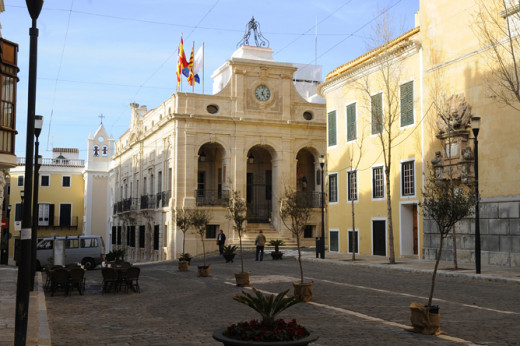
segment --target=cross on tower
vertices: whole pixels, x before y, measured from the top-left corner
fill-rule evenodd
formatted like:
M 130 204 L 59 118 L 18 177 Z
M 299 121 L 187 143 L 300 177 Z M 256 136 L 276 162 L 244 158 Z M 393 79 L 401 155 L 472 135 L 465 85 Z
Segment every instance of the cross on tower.
M 101 125 L 104 117 L 106 117 L 102 114 L 101 113 L 98 117 L 100 118 Z

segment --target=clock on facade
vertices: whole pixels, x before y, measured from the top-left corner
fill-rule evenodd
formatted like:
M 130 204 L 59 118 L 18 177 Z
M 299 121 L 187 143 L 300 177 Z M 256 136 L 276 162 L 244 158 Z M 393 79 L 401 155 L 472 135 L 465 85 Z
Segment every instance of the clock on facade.
M 255 91 L 255 95 L 258 100 L 264 102 L 270 99 L 271 94 L 270 90 L 267 86 L 263 85 L 260 85 L 256 87 Z

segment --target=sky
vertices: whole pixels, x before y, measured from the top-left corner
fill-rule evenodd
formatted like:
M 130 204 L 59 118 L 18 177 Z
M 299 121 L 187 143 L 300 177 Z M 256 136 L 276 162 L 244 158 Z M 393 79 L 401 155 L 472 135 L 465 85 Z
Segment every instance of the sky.
M 275 61 L 284 62 L 322 65 L 322 79 L 335 68 L 363 54 L 369 49 L 376 22 L 383 12 L 392 20 L 392 29 L 396 36 L 415 27 L 414 18 L 420 0 L 183 0 L 46 0 L 36 25 L 39 29 L 36 106 L 36 114 L 45 116 L 40 141 L 40 152 L 44 158 L 52 157 L 52 147 L 79 148 L 80 159 L 86 159 L 87 137 L 96 131 L 102 121 L 107 132 L 116 140 L 129 129 L 131 115 L 129 104 L 134 102 L 154 109 L 177 91 L 176 75 L 178 46 L 182 34 L 188 60 L 193 45 L 196 52 L 204 43 L 204 94 L 212 94 L 212 73 L 229 59 L 246 33 L 246 27 L 253 16 L 259 24 L 261 33 L 269 42 Z M 0 16 L 2 37 L 19 45 L 18 65 L 20 69 L 17 96 L 17 117 L 16 156 L 25 158 L 28 95 L 29 31 L 32 23 L 24 0 L 4 0 L 5 10 Z M 183 92 L 191 92 L 191 88 L 183 78 Z M 203 93 L 202 86 L 197 84 L 194 93 Z

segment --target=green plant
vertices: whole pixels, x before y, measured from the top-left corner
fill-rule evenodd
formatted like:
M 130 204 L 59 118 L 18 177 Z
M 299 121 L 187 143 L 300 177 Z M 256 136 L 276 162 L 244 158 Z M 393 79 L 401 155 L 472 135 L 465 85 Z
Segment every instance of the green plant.
M 189 260 L 191 257 L 192 256 L 188 253 L 183 253 L 180 255 L 180 259 L 183 260 Z
M 430 169 L 430 175 L 424 188 L 423 197 L 423 202 L 419 203 L 423 210 L 424 217 L 431 219 L 436 223 L 440 238 L 439 250 L 434 268 L 428 302 L 428 307 L 431 307 L 435 284 L 435 280 L 443 246 L 443 241 L 450 232 L 451 228 L 459 221 L 471 214 L 475 204 L 474 195 L 467 185 L 463 184 L 460 180 L 452 179 L 443 180 L 441 179 L 436 179 L 433 169 Z
M 178 208 L 180 209 L 176 209 L 176 226 L 183 232 L 182 253 L 183 255 L 185 252 L 185 235 L 186 233 L 192 225 L 192 213 L 190 210 L 186 210 L 182 209 Z
M 204 266 L 206 266 L 206 262 L 205 245 L 204 240 L 206 233 L 206 229 L 209 222 L 211 218 L 210 212 L 205 209 L 198 208 L 194 210 L 190 213 L 191 217 L 190 216 L 191 223 L 195 229 L 197 234 L 199 234 L 202 243 L 204 260 Z
M 227 245 L 223 247 L 223 253 L 226 255 L 230 255 L 235 254 L 236 250 L 237 250 L 237 246 L 233 245 Z
M 234 300 L 250 307 L 261 315 L 262 318 L 261 325 L 266 328 L 271 328 L 274 324 L 276 315 L 299 302 L 298 300 L 293 297 L 285 297 L 289 290 L 285 290 L 279 293 L 276 297 L 272 294 L 264 294 L 252 287 L 254 294 L 253 295 L 243 291 L 241 295 L 237 294 L 233 297 Z
M 279 252 L 279 247 L 285 245 L 285 242 L 283 240 L 277 239 L 275 240 L 271 240 L 269 243 L 270 246 L 274 246 L 275 250 L 275 252 Z
M 291 231 L 296 238 L 297 244 L 299 268 L 300 268 L 300 278 L 302 285 L 304 281 L 301 255 L 301 247 L 300 242 L 311 215 L 311 210 L 309 201 L 305 197 L 305 196 L 295 191 L 287 191 L 286 189 L 285 196 L 280 201 L 280 217 L 285 226 Z
M 245 231 L 244 223 L 246 222 L 247 218 L 247 205 L 245 199 L 241 197 L 239 192 L 234 190 L 232 192 L 230 197 L 226 199 L 226 206 L 228 210 L 227 218 L 234 221 L 234 228 L 237 232 L 239 236 L 240 253 L 241 263 L 241 272 L 244 273 L 243 253 L 242 246 L 242 236 Z
M 126 254 L 126 250 L 124 249 L 113 249 L 113 250 L 106 254 L 105 259 L 109 262 L 118 260 L 123 261 Z

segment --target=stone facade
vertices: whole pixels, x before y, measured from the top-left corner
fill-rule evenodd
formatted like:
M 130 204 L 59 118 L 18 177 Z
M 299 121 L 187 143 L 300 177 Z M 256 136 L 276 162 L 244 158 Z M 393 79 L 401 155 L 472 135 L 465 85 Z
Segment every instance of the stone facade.
M 239 191 L 248 203 L 248 229 L 254 226 L 271 231 L 273 237 L 290 237 L 278 217 L 278 203 L 286 189 L 297 189 L 318 202 L 320 189 L 316 182 L 316 173 L 319 169 L 319 156 L 325 153 L 325 105 L 309 102 L 299 94 L 294 85 L 296 67 L 289 63 L 276 62 L 272 58 L 272 50 L 268 48 L 242 46 L 213 75 L 214 82 L 213 95 L 177 92 L 155 109 L 148 110 L 146 106 L 131 103 L 130 129 L 117 140 L 110 170 L 110 197 L 113 208 L 110 223 L 112 248 L 126 248 L 129 260 L 158 260 L 173 259 L 182 252 L 182 233 L 175 226 L 175 211 L 180 208 L 206 208 L 212 215 L 205 242 L 206 251 L 216 250 L 215 238 L 217 230 L 222 229 L 231 243 L 238 240 L 223 203 L 232 190 Z M 187 233 L 185 251 L 193 255 L 202 253 L 202 241 L 192 233 Z M 314 246 L 314 237 L 321 224 L 321 209 L 316 204 L 310 226 L 312 231 L 305 244 Z

